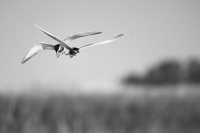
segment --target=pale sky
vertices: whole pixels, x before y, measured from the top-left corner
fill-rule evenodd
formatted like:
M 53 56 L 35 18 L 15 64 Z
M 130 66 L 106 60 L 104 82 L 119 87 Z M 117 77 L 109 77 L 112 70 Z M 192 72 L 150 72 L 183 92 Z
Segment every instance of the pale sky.
M 78 0 L 0 0 L 0 59 L 1 63 L 0 72 L 0 88 L 4 89 L 9 87 L 14 88 L 18 88 L 34 84 L 41 83 L 45 85 L 61 84 L 62 86 L 83 84 L 94 85 L 105 85 L 117 81 L 128 72 L 141 72 L 145 70 L 153 64 L 164 58 L 168 58 L 187 59 L 192 56 L 200 57 L 200 1 L 198 0 Z M 42 42 L 47 42 L 54 45 L 56 42 L 43 33 L 30 22 L 33 21 L 47 31 L 62 39 L 74 33 L 86 31 L 99 31 L 103 32 L 102 34 L 78 39 L 68 45 L 77 47 L 91 43 L 107 40 L 112 38 L 119 34 L 125 34 L 118 40 L 108 44 L 93 47 L 82 50 L 76 57 L 70 58 L 64 55 L 56 59 L 56 55 L 54 51 L 43 51 L 22 65 L 21 62 L 24 56 L 35 43 Z

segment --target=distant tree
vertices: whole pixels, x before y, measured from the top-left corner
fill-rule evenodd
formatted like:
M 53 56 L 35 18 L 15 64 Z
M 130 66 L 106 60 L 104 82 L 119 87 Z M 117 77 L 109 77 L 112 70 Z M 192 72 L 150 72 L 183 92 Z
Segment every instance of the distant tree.
M 164 61 L 157 66 L 149 70 L 144 78 L 145 83 L 151 85 L 161 85 L 174 84 L 172 85 L 180 83 L 182 78 L 182 71 L 183 71 L 181 66 L 179 62 L 172 60 L 167 60 L 169 61 Z
M 131 74 L 129 75 L 124 78 L 123 78 L 122 82 L 124 83 L 122 84 L 129 85 L 139 85 L 143 84 L 143 77 L 140 76 L 135 74 Z
M 189 61 L 187 71 L 186 82 L 188 82 L 190 84 L 200 84 L 200 61 L 197 60 L 197 59 L 193 59 Z
M 143 75 L 135 74 L 131 74 L 126 77 L 123 79 L 123 83 L 126 85 L 154 85 L 152 86 L 161 85 L 178 85 L 183 83 L 186 84 L 192 84 L 197 85 L 195 84 L 200 84 L 200 61 L 197 59 L 192 59 L 187 62 L 180 62 L 176 60 L 166 60 L 152 67 Z

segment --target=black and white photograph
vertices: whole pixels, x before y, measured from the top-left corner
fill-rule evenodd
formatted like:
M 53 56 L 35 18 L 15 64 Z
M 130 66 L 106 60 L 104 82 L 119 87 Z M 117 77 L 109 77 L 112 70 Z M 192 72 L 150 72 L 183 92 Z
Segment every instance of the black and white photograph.
M 199 133 L 200 129 L 200 0 L 0 0 L 0 118 L 0 133 Z

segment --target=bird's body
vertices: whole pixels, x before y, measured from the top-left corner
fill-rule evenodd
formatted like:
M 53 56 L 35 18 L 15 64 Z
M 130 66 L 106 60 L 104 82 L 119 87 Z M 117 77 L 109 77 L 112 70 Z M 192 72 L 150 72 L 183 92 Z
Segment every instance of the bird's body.
M 121 34 L 112 39 L 105 41 L 97 43 L 96 43 L 85 45 L 79 48 L 75 47 L 71 47 L 66 44 L 73 40 L 78 38 L 87 36 L 92 35 L 94 35 L 102 33 L 103 32 L 90 32 L 92 31 L 87 32 L 83 32 L 77 33 L 68 37 L 63 41 L 57 37 L 49 33 L 41 28 L 37 25 L 35 24 L 40 30 L 53 39 L 59 43 L 60 44 L 52 45 L 48 43 L 42 42 L 41 42 L 34 45 L 25 56 L 22 61 L 22 65 L 23 64 L 27 61 L 32 57 L 38 53 L 43 50 L 55 50 L 56 52 L 57 57 L 58 57 L 63 54 L 68 55 L 70 55 L 71 59 L 74 55 L 75 57 L 78 52 L 79 54 L 79 50 L 85 48 L 89 46 L 94 46 L 96 45 L 108 43 L 116 40 L 124 34 Z M 66 50 L 69 50 L 69 52 L 66 52 Z

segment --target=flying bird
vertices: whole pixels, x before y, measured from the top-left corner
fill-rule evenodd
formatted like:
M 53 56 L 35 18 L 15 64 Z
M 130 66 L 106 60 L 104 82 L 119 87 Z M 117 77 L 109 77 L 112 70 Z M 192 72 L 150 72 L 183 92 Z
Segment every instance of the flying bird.
M 24 57 L 21 63 L 23 64 L 31 58 L 38 53 L 43 50 L 55 50 L 57 58 L 58 57 L 62 54 L 69 55 L 70 55 L 71 59 L 74 55 L 75 57 L 78 52 L 79 54 L 79 50 L 85 48 L 92 46 L 103 44 L 104 44 L 115 41 L 116 40 L 124 34 L 121 34 L 117 36 L 112 39 L 101 42 L 90 44 L 85 45 L 79 48 L 75 47 L 71 47 L 66 44 L 69 43 L 69 42 L 78 38 L 87 36 L 92 35 L 100 34 L 103 32 L 91 32 L 93 31 L 83 32 L 77 33 L 68 37 L 62 41 L 62 40 L 48 32 L 43 29 L 37 25 L 35 24 L 36 28 L 37 27 L 44 33 L 59 43 L 60 44 L 52 45 L 50 44 L 45 42 L 41 42 L 34 45 L 28 52 Z M 67 52 L 66 54 L 66 50 L 69 50 L 68 54 Z

